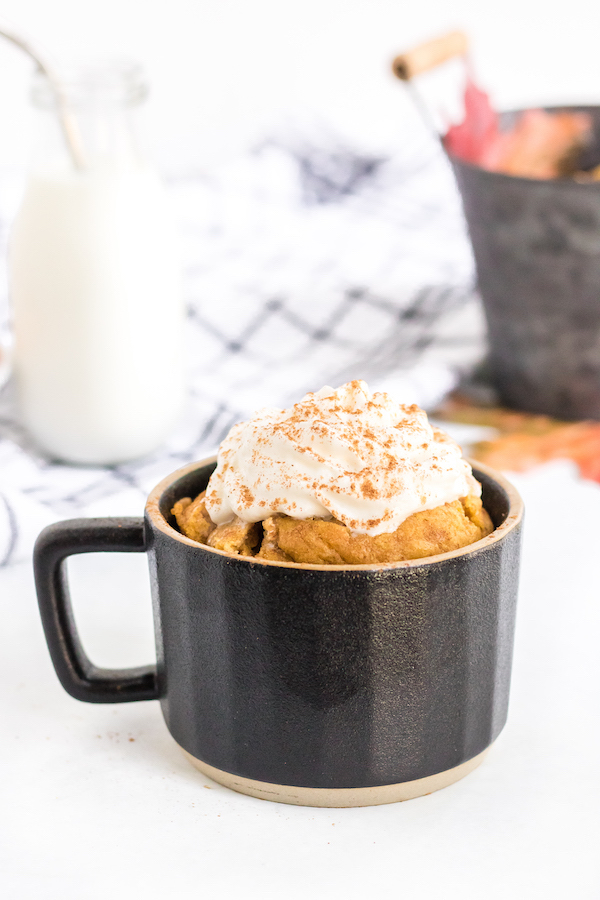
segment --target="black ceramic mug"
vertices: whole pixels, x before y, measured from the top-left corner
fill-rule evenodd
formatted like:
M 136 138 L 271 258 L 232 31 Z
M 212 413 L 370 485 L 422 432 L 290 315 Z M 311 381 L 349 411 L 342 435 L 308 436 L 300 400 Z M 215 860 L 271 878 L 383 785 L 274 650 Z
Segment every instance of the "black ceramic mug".
M 80 701 L 107 702 L 159 699 L 171 734 L 197 768 L 223 785 L 261 798 L 315 806 L 357 806 L 409 799 L 451 784 L 475 768 L 504 725 L 507 713 L 518 576 L 522 503 L 514 488 L 501 476 L 479 463 L 473 468 L 496 531 L 471 546 L 430 558 L 384 565 L 334 566 L 284 563 L 233 556 L 192 541 L 177 531 L 171 510 L 177 499 L 202 492 L 216 463 L 213 459 L 181 468 L 158 485 L 148 497 L 145 518 L 78 519 L 52 525 L 40 533 L 34 555 L 36 582 L 43 624 L 54 666 L 65 689 Z M 87 659 L 78 638 L 69 603 L 64 561 L 71 554 L 102 551 L 148 552 L 155 617 L 157 666 L 126 670 L 100 670 Z

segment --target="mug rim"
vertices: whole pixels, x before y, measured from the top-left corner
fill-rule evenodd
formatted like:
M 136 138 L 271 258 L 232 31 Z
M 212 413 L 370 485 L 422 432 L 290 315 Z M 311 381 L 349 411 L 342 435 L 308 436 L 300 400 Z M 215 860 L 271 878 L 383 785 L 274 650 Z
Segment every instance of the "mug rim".
M 482 463 L 465 457 L 474 470 L 482 472 L 497 483 L 505 492 L 509 501 L 508 513 L 504 521 L 487 536 L 467 546 L 441 554 L 415 559 L 385 563 L 324 565 L 320 564 L 287 562 L 233 554 L 213 548 L 189 538 L 171 526 L 160 511 L 160 501 L 164 492 L 176 481 L 195 470 L 216 462 L 218 457 L 215 455 L 183 466 L 166 476 L 153 488 L 148 497 L 145 508 L 146 514 L 155 527 L 171 538 L 188 545 L 200 551 L 253 565 L 257 565 L 329 572 L 336 571 L 387 571 L 391 569 L 415 568 L 430 565 L 474 553 L 483 551 L 502 540 L 522 522 L 524 507 L 523 500 L 514 486 L 498 471 Z

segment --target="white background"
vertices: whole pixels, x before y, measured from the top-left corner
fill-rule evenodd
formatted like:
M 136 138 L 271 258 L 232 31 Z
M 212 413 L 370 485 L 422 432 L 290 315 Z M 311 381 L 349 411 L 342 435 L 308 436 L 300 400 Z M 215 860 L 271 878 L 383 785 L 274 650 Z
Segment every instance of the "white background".
M 6 570 L 0 579 L 2 719 L 6 734 L 0 744 L 5 813 L 0 822 L 0 882 L 9 900 L 84 900 L 205 897 L 352 898 L 380 897 L 542 900 L 567 897 L 597 900 L 598 798 L 598 488 L 559 468 L 520 479 L 528 514 L 509 726 L 483 766 L 457 786 L 410 803 L 372 809 L 331 811 L 284 807 L 236 795 L 198 778 L 169 738 L 155 703 L 98 708 L 71 700 L 58 685 L 45 648 L 28 564 Z M 210 166 L 273 130 L 317 122 L 350 140 L 388 148 L 400 143 L 413 115 L 403 88 L 388 72 L 393 55 L 415 42 L 458 25 L 470 32 L 476 71 L 500 107 L 600 100 L 600 4 L 576 0 L 568 3 L 411 0 L 171 0 L 159 3 L 140 0 L 5 0 L 0 13 L 35 38 L 60 61 L 110 55 L 130 56 L 145 64 L 152 87 L 146 125 L 156 159 L 167 172 Z M 149 600 L 142 559 L 116 558 L 74 566 L 74 593 L 90 654 L 100 663 L 131 665 L 148 661 L 152 652 Z M 27 96 L 32 65 L 8 44 L 0 44 L 0 170 L 24 168 L 29 148 L 31 119 Z
M 568 3 L 514 0 L 491 4 L 482 0 L 302 0 L 91 0 L 3 0 L 0 15 L 35 38 L 60 64 L 87 57 L 124 55 L 144 63 L 153 91 L 147 107 L 147 126 L 152 152 L 164 171 L 206 166 L 287 122 L 320 122 L 337 134 L 379 146 L 401 141 L 403 128 L 409 127 L 411 111 L 402 85 L 390 74 L 390 62 L 396 53 L 421 40 L 451 28 L 462 27 L 471 35 L 475 71 L 500 107 L 581 101 L 597 102 L 600 97 L 600 4 L 591 0 L 572 0 Z M 32 65 L 17 50 L 3 42 L 0 46 L 0 167 L 24 165 L 29 146 L 28 84 Z
M 480 767 L 457 784 L 419 799 L 378 807 L 327 810 L 272 803 L 233 793 L 194 771 L 169 735 L 156 702 L 98 705 L 77 702 L 64 692 L 52 670 L 36 605 L 31 566 L 23 564 L 0 570 L 0 716 L 3 737 L 0 743 L 0 894 L 8 900 L 598 900 L 600 893 L 598 810 L 600 806 L 598 650 L 600 623 L 597 583 L 597 549 L 600 542 L 599 485 L 577 479 L 573 464 L 555 463 L 515 480 L 527 510 L 508 725 Z M 149 663 L 154 655 L 146 560 L 135 554 L 92 554 L 69 562 L 75 611 L 87 651 L 98 665 L 125 666 Z

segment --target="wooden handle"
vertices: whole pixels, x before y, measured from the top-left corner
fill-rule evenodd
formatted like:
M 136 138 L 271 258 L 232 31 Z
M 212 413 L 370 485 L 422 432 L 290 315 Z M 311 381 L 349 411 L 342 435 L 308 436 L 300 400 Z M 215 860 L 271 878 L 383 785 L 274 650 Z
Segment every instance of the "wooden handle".
M 429 70 L 454 57 L 466 55 L 468 48 L 468 38 L 462 31 L 454 31 L 438 38 L 426 42 L 396 57 L 393 62 L 392 67 L 394 74 L 402 80 L 408 81 L 417 75 Z

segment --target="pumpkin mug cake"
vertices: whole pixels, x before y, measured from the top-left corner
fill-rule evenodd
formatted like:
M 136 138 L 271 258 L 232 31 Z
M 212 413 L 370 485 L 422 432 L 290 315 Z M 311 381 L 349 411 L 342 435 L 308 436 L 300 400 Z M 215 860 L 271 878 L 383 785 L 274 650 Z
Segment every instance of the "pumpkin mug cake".
M 48 526 L 37 540 L 34 558 L 37 591 L 46 635 L 55 668 L 66 690 L 78 699 L 100 703 L 158 699 L 170 733 L 202 776 L 261 799 L 323 807 L 363 806 L 411 799 L 454 783 L 478 766 L 502 729 L 507 715 L 519 564 L 522 503 L 501 474 L 477 463 L 474 474 L 456 444 L 430 424 L 418 406 L 404 406 L 356 381 L 337 389 L 325 388 L 285 410 L 262 410 L 250 421 L 236 425 L 223 442 L 218 457 L 194 462 L 165 477 L 148 496 L 144 518 L 77 519 Z M 97 551 L 147 553 L 156 633 L 156 665 L 112 670 L 97 667 L 85 656 L 71 610 L 64 561 L 70 554 Z
M 434 556 L 468 546 L 493 532 L 493 524 L 481 501 L 481 488 L 456 442 L 429 423 L 425 412 L 415 405 L 401 405 L 386 393 L 371 393 L 364 382 L 356 380 L 335 390 L 326 386 L 285 410 L 262 409 L 249 421 L 235 425 L 221 444 L 217 466 L 205 490 L 194 498 L 184 496 L 171 509 L 181 533 L 193 540 L 226 553 L 273 561 L 329 565 L 383 564 Z

